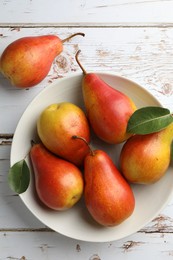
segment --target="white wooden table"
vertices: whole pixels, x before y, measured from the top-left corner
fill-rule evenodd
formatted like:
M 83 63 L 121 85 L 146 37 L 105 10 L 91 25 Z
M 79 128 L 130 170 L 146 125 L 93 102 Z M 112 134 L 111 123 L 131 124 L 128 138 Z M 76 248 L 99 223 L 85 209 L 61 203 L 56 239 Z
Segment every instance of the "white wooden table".
M 94 0 L 90 1 L 82 0 L 69 1 L 41 0 L 0 0 L 0 55 L 9 43 L 20 37 L 32 35 L 57 34 L 63 39 L 72 33 L 80 31 L 85 33 L 85 38 L 77 37 L 65 44 L 63 53 L 55 61 L 50 72 L 43 82 L 31 89 L 20 90 L 11 86 L 9 82 L 0 74 L 0 260 L 4 259 L 37 260 L 51 259 L 112 260 L 117 259 L 121 260 L 150 259 L 160 260 L 173 258 L 173 198 L 167 206 L 154 220 L 141 230 L 131 236 L 118 241 L 103 243 L 91 243 L 74 240 L 61 235 L 46 227 L 30 213 L 18 196 L 9 189 L 7 182 L 7 175 L 10 164 L 10 152 L 13 133 L 22 114 L 29 103 L 38 93 L 56 79 L 80 70 L 74 59 L 77 48 L 82 50 L 81 61 L 91 71 L 101 71 L 105 72 L 114 71 L 116 74 L 130 78 L 143 86 L 159 99 L 163 105 L 173 111 L 173 0 L 155 0 L 151 1 L 145 0 Z

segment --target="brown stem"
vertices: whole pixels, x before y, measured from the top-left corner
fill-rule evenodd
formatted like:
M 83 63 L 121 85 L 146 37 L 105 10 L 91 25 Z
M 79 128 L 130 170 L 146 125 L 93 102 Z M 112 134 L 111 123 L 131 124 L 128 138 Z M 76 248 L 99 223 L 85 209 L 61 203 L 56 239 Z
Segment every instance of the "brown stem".
M 85 75 L 88 73 L 86 71 L 81 64 L 78 58 L 79 54 L 81 51 L 82 50 L 78 50 L 75 56 L 75 58 L 79 66 L 83 72 L 84 76 Z
M 88 143 L 85 138 L 75 135 L 71 137 L 73 138 L 71 139 L 79 139 L 86 143 L 86 145 L 89 147 L 90 153 L 93 157 L 95 154 L 94 152 Z
M 31 140 L 31 146 L 34 146 L 36 143 L 34 140 Z
M 84 37 L 85 35 L 85 34 L 80 32 L 78 33 L 72 34 L 72 35 L 62 40 L 62 44 L 63 43 L 78 35 L 80 35 Z

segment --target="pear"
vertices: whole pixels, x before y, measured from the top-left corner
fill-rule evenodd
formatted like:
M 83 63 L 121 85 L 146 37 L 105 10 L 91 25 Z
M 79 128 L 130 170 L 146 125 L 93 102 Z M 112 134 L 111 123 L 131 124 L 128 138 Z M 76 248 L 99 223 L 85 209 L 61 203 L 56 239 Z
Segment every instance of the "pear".
M 82 88 L 84 101 L 88 118 L 91 125 L 94 131 L 98 137 L 106 142 L 111 144 L 115 144 L 120 143 L 128 139 L 132 135 L 126 132 L 127 124 L 129 119 L 136 109 L 136 107 L 132 100 L 126 95 L 120 91 L 116 90 L 116 86 L 112 87 L 102 80 L 97 74 L 93 73 L 87 73 L 80 63 L 78 59 L 78 55 L 80 51 L 76 52 L 76 60 L 83 72 Z
M 153 133 L 144 135 L 135 135 L 130 138 L 124 145 L 121 152 L 120 157 L 120 164 L 121 170 L 124 176 L 129 182 L 143 184 L 150 184 L 155 182 L 161 179 L 164 175 L 169 166 L 170 162 L 171 152 L 171 145 L 173 138 L 173 122 L 168 127 L 158 132 Z
M 76 166 L 71 163 L 59 158 L 51 153 L 45 148 L 43 144 L 39 143 L 33 145 L 30 151 L 30 156 L 33 167 L 35 179 L 35 183 L 36 191 L 40 200 L 48 207 L 55 210 L 66 210 L 70 208 L 76 204 L 82 196 L 83 192 L 83 179 L 82 174 Z
M 29 37 L 25 37 L 18 39 L 7 46 L 2 55 L 0 59 L 0 70 L 3 75 L 10 80 L 11 83 L 17 87 L 22 88 L 27 88 L 32 87 L 36 85 L 42 81 L 47 75 L 56 56 L 62 52 L 63 48 L 63 43 L 76 35 L 80 35 L 84 36 L 84 33 L 76 33 L 63 40 L 61 40 L 58 36 L 54 35 L 33 36 Z
M 71 137 L 74 135 L 78 135 L 83 136 L 89 143 L 90 139 L 90 130 L 87 118 L 86 118 L 85 114 L 81 108 L 74 104 L 69 102 L 61 102 L 63 103 L 52 104 L 45 108 L 40 115 L 37 121 L 37 131 L 40 138 L 42 142 L 46 147 L 49 150 L 53 153 L 73 163 L 78 166 L 82 166 L 85 157 L 89 150 L 87 146 L 80 140 L 75 140 Z
M 131 216 L 134 210 L 135 204 L 135 200 L 133 192 L 130 186 L 118 170 L 112 160 L 107 153 L 101 150 L 92 150 L 90 147 L 90 153 L 85 157 L 84 166 L 84 179 L 85 183 L 84 192 L 84 197 L 86 206 L 89 212 L 95 221 L 101 225 L 106 226 L 115 226 L 121 223 Z M 88 144 L 84 138 L 76 136 L 73 136 L 74 139 L 81 139 Z

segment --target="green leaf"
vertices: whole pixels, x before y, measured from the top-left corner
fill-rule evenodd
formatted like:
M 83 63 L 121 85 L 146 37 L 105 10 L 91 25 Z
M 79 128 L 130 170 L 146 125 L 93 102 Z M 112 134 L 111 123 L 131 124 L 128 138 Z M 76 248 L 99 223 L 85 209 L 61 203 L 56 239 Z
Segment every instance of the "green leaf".
M 169 124 L 173 122 L 173 117 L 168 109 L 160 107 L 153 107 L 147 106 L 149 107 L 144 107 L 137 110 L 133 113 L 128 122 L 127 128 L 127 132 L 129 133 L 138 134 L 147 134 L 160 131 L 161 130 L 168 126 Z
M 27 189 L 29 185 L 30 179 L 30 171 L 27 164 L 24 159 L 16 163 L 9 169 L 8 178 L 8 183 L 11 189 L 17 193 L 19 194 L 25 192 Z
M 171 150 L 171 159 L 173 162 L 173 143 L 172 141 Z

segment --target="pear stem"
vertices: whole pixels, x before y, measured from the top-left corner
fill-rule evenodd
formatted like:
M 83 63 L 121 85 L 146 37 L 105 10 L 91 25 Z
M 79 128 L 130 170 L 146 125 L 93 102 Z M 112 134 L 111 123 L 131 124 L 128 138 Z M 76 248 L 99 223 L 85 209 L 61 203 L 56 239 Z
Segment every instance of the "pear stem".
M 75 135 L 71 137 L 74 139 L 79 139 L 86 143 L 86 145 L 89 147 L 90 153 L 93 157 L 95 154 L 94 152 L 87 141 L 86 140 L 85 138 Z
M 86 71 L 81 64 L 78 58 L 79 54 L 81 51 L 82 50 L 78 50 L 75 56 L 75 58 L 79 66 L 83 72 L 84 76 L 85 75 L 88 73 Z
M 31 146 L 34 146 L 36 143 L 34 140 L 31 140 Z
M 73 34 L 66 38 L 62 40 L 62 44 L 63 43 L 78 35 L 80 35 L 84 37 L 85 35 L 86 34 L 80 32 L 78 33 Z

